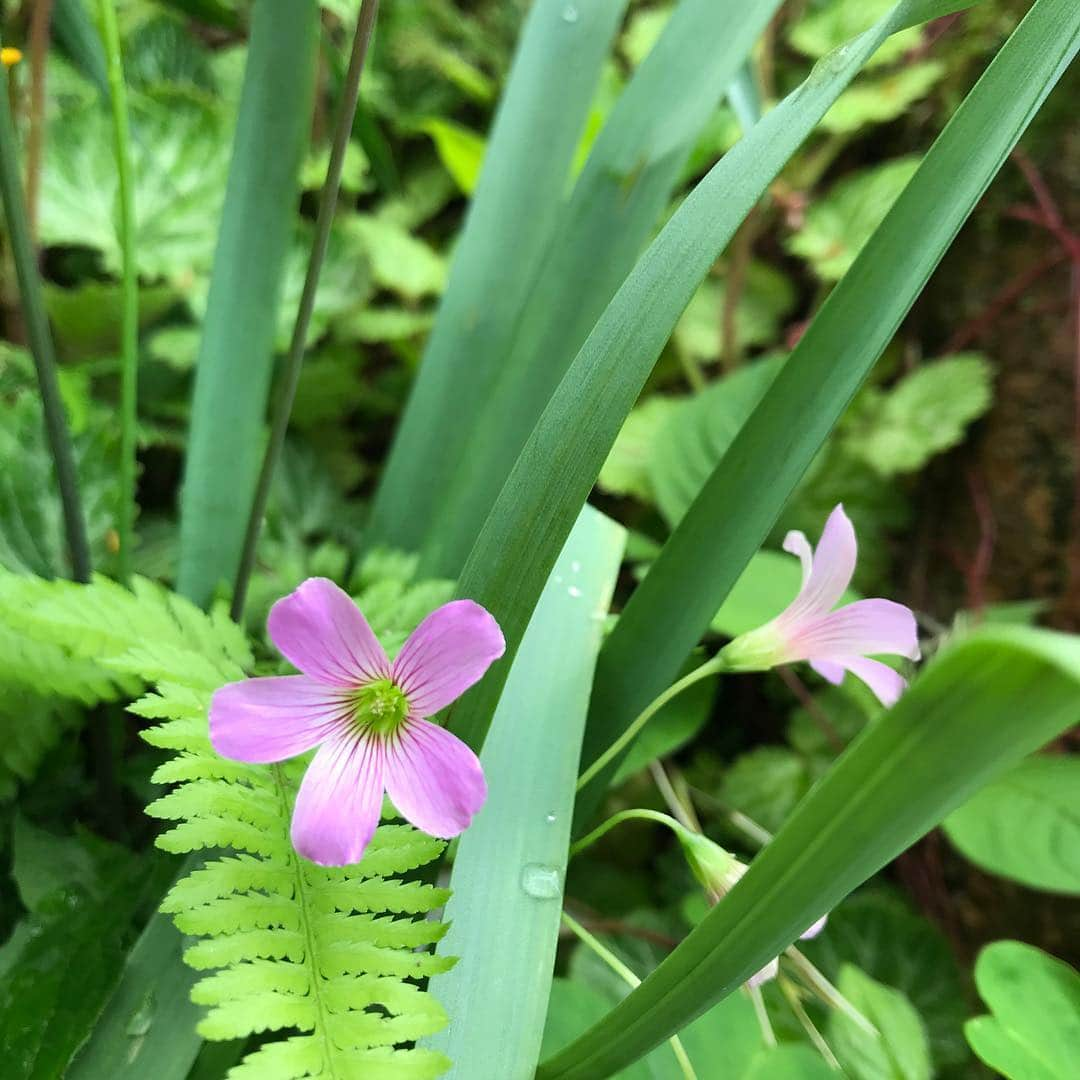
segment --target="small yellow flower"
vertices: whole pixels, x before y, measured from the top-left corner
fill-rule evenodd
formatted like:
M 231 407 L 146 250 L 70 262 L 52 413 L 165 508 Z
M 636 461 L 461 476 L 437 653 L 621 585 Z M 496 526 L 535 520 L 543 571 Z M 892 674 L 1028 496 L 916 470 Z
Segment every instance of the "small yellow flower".
M 2 47 L 0 50 L 0 62 L 5 67 L 9 68 L 21 61 L 23 53 L 19 49 L 12 47 Z

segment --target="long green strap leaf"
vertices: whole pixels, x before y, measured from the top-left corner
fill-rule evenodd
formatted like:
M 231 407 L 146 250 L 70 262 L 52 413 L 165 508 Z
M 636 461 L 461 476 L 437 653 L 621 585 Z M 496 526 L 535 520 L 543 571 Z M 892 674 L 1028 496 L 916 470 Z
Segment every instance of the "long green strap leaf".
M 450 883 L 453 892 L 446 914 L 452 928 L 437 949 L 440 954 L 462 957 L 452 971 L 432 978 L 430 989 L 453 1019 L 448 1028 L 427 1042 L 455 1062 L 449 1077 L 529 1080 L 538 1062 L 555 958 L 576 773 L 595 660 L 625 541 L 624 530 L 588 506 L 578 519 L 533 615 L 506 686 L 482 760 L 489 785 L 488 801 L 458 847 Z
M 454 480 L 443 492 L 439 515 L 428 531 L 425 562 L 430 572 L 457 575 L 540 413 L 592 328 L 634 264 L 670 199 L 697 139 L 779 5 L 777 0 L 748 5 L 741 0 L 682 0 L 660 38 L 636 72 L 599 135 L 571 197 L 490 394 L 479 404 L 479 412 L 465 424 L 468 439 L 455 462 L 445 462 Z
M 479 183 L 455 252 L 451 275 L 416 383 L 403 416 L 373 505 L 371 531 L 375 539 L 408 549 L 419 549 L 475 411 L 506 356 L 515 326 L 559 220 L 571 165 L 604 61 L 626 5 L 626 0 L 535 0 L 526 21 L 509 81 L 494 123 Z
M 775 176 L 882 41 L 933 5 L 903 0 L 871 29 L 819 61 L 806 81 L 748 133 L 700 182 L 649 248 L 604 313 L 558 387 L 518 459 L 470 555 L 460 580 L 460 593 L 484 603 L 500 619 L 511 659 L 556 557 L 622 425 L 683 309 L 735 230 Z M 504 662 L 453 708 L 450 726 L 474 747 L 483 742 L 507 667 Z
M 799 933 L 937 823 L 979 787 L 1075 722 L 1080 676 L 1080 638 L 1025 628 L 982 632 L 948 649 L 930 665 L 896 706 L 862 734 L 803 801 L 739 883 L 640 987 L 576 1042 L 541 1067 L 537 1080 L 601 1080 L 642 1055 L 728 994 L 792 942 Z
M 275 318 L 285 257 L 295 224 L 300 165 L 310 128 L 319 13 L 317 0 L 257 0 L 254 8 L 244 85 L 198 363 L 181 508 L 178 592 L 205 606 L 220 582 L 234 580 L 246 525 L 236 507 L 250 504 L 259 463 L 272 366 Z
M 951 241 L 1080 45 L 1080 7 L 1068 0 L 1039 0 L 932 146 L 917 173 L 840 284 L 834 290 L 757 409 L 748 420 L 624 610 L 601 655 L 582 764 L 593 762 L 657 694 L 667 687 L 775 521 L 787 498 L 914 302 Z M 579 795 L 576 821 L 584 827 L 611 777 L 610 769 Z

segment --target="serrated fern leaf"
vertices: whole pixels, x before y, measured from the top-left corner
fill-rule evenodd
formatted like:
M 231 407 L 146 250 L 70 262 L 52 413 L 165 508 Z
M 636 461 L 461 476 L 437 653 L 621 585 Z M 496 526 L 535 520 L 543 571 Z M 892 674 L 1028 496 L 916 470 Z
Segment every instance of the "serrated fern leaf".
M 0 684 L 0 801 L 5 801 L 15 796 L 18 783 L 32 781 L 45 754 L 55 746 L 65 732 L 74 728 L 79 722 L 79 711 L 66 703 L 38 695 L 21 686 Z

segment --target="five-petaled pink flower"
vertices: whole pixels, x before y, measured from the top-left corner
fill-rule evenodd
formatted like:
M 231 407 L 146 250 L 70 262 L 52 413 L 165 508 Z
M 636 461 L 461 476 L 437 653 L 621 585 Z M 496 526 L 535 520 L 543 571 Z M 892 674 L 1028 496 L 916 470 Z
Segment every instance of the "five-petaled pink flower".
M 801 559 L 803 571 L 802 587 L 792 603 L 770 623 L 735 639 L 719 653 L 728 671 L 764 670 L 786 662 L 809 661 L 814 670 L 831 683 L 840 684 L 847 670 L 864 682 L 886 707 L 896 702 L 906 685 L 906 680 L 889 666 L 869 657 L 875 654 L 899 655 L 914 660 L 919 658 L 916 621 L 910 608 L 886 599 L 863 599 L 833 610 L 849 585 L 855 569 L 857 550 L 855 531 L 841 504 L 829 516 L 816 551 L 812 551 L 806 536 L 798 530 L 787 533 L 783 548 Z
M 359 861 L 378 823 L 385 789 L 398 812 L 421 830 L 439 838 L 452 838 L 467 828 L 487 796 L 481 765 L 472 750 L 448 731 L 426 719 L 450 704 L 483 676 L 490 664 L 503 655 L 505 643 L 497 622 L 483 607 L 466 599 L 445 604 L 423 620 L 391 663 L 358 607 L 345 592 L 327 579 L 311 578 L 273 606 L 267 623 L 271 639 L 301 675 L 249 679 L 221 687 L 212 698 L 209 722 L 211 743 L 222 756 L 250 763 L 278 762 L 319 746 L 301 784 L 293 813 L 292 841 L 299 854 L 321 865 L 346 865 Z

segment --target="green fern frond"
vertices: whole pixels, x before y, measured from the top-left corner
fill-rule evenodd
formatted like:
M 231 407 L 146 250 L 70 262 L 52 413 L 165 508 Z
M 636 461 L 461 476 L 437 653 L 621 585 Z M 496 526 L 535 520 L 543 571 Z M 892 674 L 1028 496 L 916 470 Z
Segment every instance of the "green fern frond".
M 20 686 L 0 684 L 0 801 L 6 801 L 14 797 L 19 782 L 27 782 L 33 779 L 45 754 L 56 745 L 64 733 L 76 727 L 79 721 L 78 710 L 54 698 L 43 697 Z
M 198 1029 L 206 1039 L 230 1039 L 267 1031 L 285 1031 L 289 1037 L 263 1046 L 229 1073 L 240 1080 L 346 1080 L 385 1077 L 431 1080 L 450 1066 L 441 1053 L 405 1046 L 441 1029 L 448 1020 L 442 1008 L 423 988 L 423 981 L 453 963 L 431 952 L 447 926 L 427 916 L 446 902 L 448 891 L 399 876 L 430 864 L 445 845 L 405 825 L 381 824 L 360 863 L 346 868 L 322 868 L 298 858 L 288 837 L 292 807 L 305 762 L 255 767 L 219 758 L 208 741 L 207 713 L 214 690 L 241 677 L 254 663 L 244 635 L 220 613 L 209 616 L 159 586 L 139 579 L 131 592 L 103 578 L 85 585 L 0 574 L 0 616 L 28 641 L 57 649 L 70 665 L 83 660 L 117 685 L 147 687 L 129 711 L 151 723 L 142 733 L 146 742 L 172 753 L 156 770 L 154 780 L 174 786 L 146 810 L 169 824 L 157 844 L 171 853 L 230 848 L 233 854 L 214 858 L 177 883 L 161 905 L 183 933 L 203 939 L 189 946 L 184 958 L 194 969 L 209 972 L 193 988 L 192 998 L 208 1010 Z M 412 587 L 395 593 L 444 598 L 444 587 L 418 593 Z

